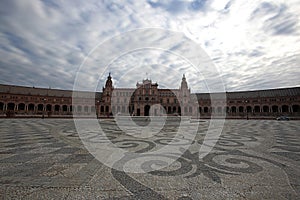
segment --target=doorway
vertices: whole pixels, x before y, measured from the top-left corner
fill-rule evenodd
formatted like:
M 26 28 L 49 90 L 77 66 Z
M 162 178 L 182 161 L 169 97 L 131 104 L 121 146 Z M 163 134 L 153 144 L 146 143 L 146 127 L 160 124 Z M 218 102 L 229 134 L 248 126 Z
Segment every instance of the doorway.
M 148 105 L 147 104 L 144 108 L 144 116 L 149 116 L 150 106 Z

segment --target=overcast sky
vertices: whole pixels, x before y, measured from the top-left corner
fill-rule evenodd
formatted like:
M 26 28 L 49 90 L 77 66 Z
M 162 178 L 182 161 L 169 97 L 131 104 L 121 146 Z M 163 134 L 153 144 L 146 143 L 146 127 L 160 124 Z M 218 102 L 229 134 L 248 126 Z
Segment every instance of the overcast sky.
M 116 87 L 135 87 L 136 82 L 149 77 L 163 87 L 179 88 L 182 74 L 185 73 L 190 87 L 196 92 L 205 91 L 206 77 L 194 71 L 190 62 L 171 51 L 185 44 L 181 40 L 175 41 L 171 49 L 164 50 L 158 49 L 137 49 L 143 40 L 152 40 L 151 34 L 144 34 L 139 39 L 126 41 L 111 39 L 115 37 L 137 29 L 152 28 L 158 28 L 182 33 L 206 53 L 211 60 L 220 75 L 215 81 L 221 81 L 227 91 L 250 90 L 286 87 L 300 86 L 300 0 L 283 1 L 237 0 L 224 0 L 172 1 L 167 0 L 159 1 L 124 0 L 120 1 L 104 0 L 87 1 L 77 0 L 1 0 L 0 12 L 0 84 L 7 84 L 66 89 L 72 89 L 76 75 L 85 59 L 91 56 L 100 60 L 107 56 L 104 52 L 104 47 L 100 45 L 108 41 L 111 46 L 106 46 L 105 49 L 122 49 L 126 46 L 135 47 L 132 51 L 125 51 L 122 55 L 118 55 L 105 66 L 100 62 L 96 62 L 85 68 L 84 84 L 92 85 L 96 82 L 103 87 L 107 72 L 111 72 Z M 161 45 L 165 42 L 168 36 L 154 38 L 161 41 Z M 198 65 L 198 72 L 208 67 L 204 64 Z M 96 49 L 97 54 L 90 54 Z

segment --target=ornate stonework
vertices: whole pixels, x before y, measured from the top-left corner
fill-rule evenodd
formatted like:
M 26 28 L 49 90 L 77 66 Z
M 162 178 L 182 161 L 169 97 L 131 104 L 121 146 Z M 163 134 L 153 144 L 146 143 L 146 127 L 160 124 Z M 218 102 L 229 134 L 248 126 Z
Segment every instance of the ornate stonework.
M 114 115 L 148 116 L 149 115 L 157 116 L 164 115 L 181 115 L 208 118 L 213 114 L 233 118 L 266 118 L 283 115 L 295 117 L 300 117 L 300 87 L 254 91 L 234 92 L 226 92 L 226 102 L 223 100 L 217 101 L 217 105 L 212 106 L 211 101 L 211 94 L 207 93 L 191 93 L 184 75 L 183 75 L 179 89 L 160 89 L 158 84 L 146 79 L 141 82 L 136 84 L 136 88 L 114 88 L 111 75 L 109 74 L 102 92 L 75 92 L 82 94 L 72 98 L 73 91 L 67 90 L 61 90 L 18 86 L 4 85 L 0 85 L 0 115 L 11 117 L 15 116 L 32 117 L 36 116 L 71 117 L 73 113 L 84 116 L 91 116 L 96 113 L 98 117 L 108 117 Z

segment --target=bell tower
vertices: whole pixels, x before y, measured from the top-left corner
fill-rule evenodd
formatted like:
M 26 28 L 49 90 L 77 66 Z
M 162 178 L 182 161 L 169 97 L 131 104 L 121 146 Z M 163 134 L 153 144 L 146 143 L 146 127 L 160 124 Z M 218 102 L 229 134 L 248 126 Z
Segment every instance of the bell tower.
M 112 82 L 111 73 L 109 73 L 109 77 L 108 75 L 106 83 L 105 85 L 105 88 L 112 88 Z
M 103 91 L 102 93 L 101 102 L 102 104 L 100 108 L 100 114 L 105 115 L 110 115 L 112 111 L 111 108 L 111 102 L 113 90 L 113 84 L 111 75 L 109 72 L 109 74 L 106 81 L 105 86 L 102 90 Z
M 187 82 L 186 81 L 185 74 L 183 74 L 182 81 L 181 80 L 181 85 L 180 89 L 183 90 L 187 90 L 188 88 Z
M 189 90 L 185 75 L 184 73 L 183 75 L 180 88 L 179 89 L 179 93 L 180 103 L 183 108 L 181 112 L 182 112 L 182 115 L 188 115 L 189 110 L 190 110 L 189 106 L 190 100 L 190 88 Z

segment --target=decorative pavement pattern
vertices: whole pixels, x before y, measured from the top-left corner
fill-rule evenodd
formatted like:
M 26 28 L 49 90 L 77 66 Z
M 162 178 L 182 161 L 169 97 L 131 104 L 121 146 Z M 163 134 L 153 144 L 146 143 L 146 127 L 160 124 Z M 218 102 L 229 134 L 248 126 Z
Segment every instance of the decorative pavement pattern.
M 197 134 L 190 149 L 183 151 L 181 156 L 170 166 L 164 169 L 145 173 L 126 173 L 106 166 L 95 159 L 83 146 L 77 134 L 73 120 L 69 119 L 1 119 L 0 124 L 0 199 L 300 199 L 300 126 L 299 121 L 266 121 L 244 120 L 227 120 L 221 135 L 217 143 L 209 154 L 199 161 L 199 153 L 194 146 L 202 144 L 203 136 L 209 125 L 209 121 L 201 121 Z M 134 152 L 147 152 L 167 144 L 174 138 L 178 145 L 187 142 L 183 135 L 173 138 L 176 129 L 175 124 L 166 124 L 162 131 L 154 137 L 148 138 L 137 138 L 124 134 L 112 120 L 101 120 L 100 123 L 110 141 L 119 147 Z M 145 167 L 151 167 L 151 163 L 146 163 Z

